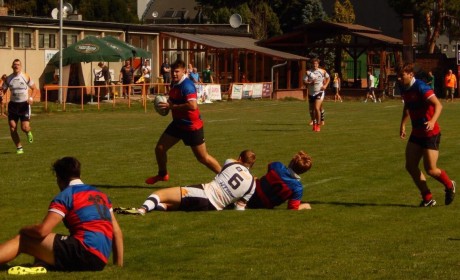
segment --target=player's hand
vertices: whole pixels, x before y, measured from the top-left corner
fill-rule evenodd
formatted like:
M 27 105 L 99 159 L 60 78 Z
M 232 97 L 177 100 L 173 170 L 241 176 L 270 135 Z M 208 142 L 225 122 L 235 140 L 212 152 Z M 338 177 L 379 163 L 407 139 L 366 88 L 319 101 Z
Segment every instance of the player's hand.
M 158 103 L 158 106 L 162 109 L 169 109 L 171 107 L 169 103 L 170 102 L 162 102 Z
M 309 210 L 311 209 L 311 205 L 308 203 L 301 203 L 299 206 L 298 210 Z
M 33 103 L 34 102 L 32 97 L 29 97 L 27 101 L 29 105 L 32 105 Z
M 406 137 L 405 127 L 401 127 L 400 132 L 400 137 L 401 139 L 405 139 Z
M 431 121 L 428 121 L 424 123 L 425 125 L 426 130 L 429 131 L 434 129 L 435 122 L 434 122 L 430 120 Z

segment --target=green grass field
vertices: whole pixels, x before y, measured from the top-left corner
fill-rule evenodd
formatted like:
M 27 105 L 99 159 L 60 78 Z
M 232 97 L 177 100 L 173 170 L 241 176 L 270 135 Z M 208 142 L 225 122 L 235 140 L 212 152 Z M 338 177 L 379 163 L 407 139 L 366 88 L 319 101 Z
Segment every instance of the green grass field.
M 304 200 L 312 202 L 311 211 L 287 211 L 285 205 L 275 210 L 259 210 L 208 212 L 154 212 L 143 217 L 131 216 L 117 216 L 124 234 L 125 254 L 125 267 L 121 269 L 110 265 L 101 273 L 62 273 L 52 272 L 34 279 L 244 279 L 458 279 L 460 271 L 459 249 L 460 245 L 460 198 L 448 207 L 444 206 L 443 187 L 431 177 L 427 180 L 439 205 L 433 208 L 419 208 L 420 197 L 404 167 L 404 151 L 406 142 L 398 138 L 402 104 L 398 99 L 375 104 L 349 101 L 343 103 L 325 102 L 326 124 L 320 133 L 314 133 L 308 125 L 306 101 L 258 101 L 217 102 L 200 106 L 205 124 L 205 132 L 208 151 L 221 162 L 247 148 L 253 149 L 258 157 L 252 173 L 256 176 L 263 175 L 270 160 L 287 163 L 296 151 L 303 149 L 313 156 L 313 168 L 301 177 L 305 188 Z M 3 166 L 0 178 L 1 243 L 13 236 L 21 226 L 42 221 L 49 203 L 58 190 L 50 168 L 53 161 L 64 156 L 76 156 L 82 163 L 82 178 L 84 182 L 98 187 L 110 195 L 114 206 L 139 206 L 149 194 L 157 188 L 207 182 L 213 178 L 213 174 L 195 160 L 190 149 L 179 143 L 168 153 L 171 181 L 150 187 L 143 180 L 157 172 L 153 149 L 158 138 L 171 119 L 155 114 L 151 104 L 147 113 L 136 103 L 130 110 L 123 107 L 79 111 L 79 105 L 68 106 L 68 113 L 53 108 L 46 114 L 36 105 L 32 124 L 35 140 L 33 144 L 24 143 L 25 154 L 17 156 L 9 134 L 6 119 L 0 121 L 0 161 Z M 440 122 L 443 134 L 438 165 L 460 182 L 458 153 L 460 149 L 459 111 L 460 103 L 445 103 Z M 8 265 L 31 264 L 31 257 L 23 255 Z M 10 279 L 6 272 L 7 267 L 1 267 L 0 279 Z M 55 231 L 66 232 L 62 225 Z

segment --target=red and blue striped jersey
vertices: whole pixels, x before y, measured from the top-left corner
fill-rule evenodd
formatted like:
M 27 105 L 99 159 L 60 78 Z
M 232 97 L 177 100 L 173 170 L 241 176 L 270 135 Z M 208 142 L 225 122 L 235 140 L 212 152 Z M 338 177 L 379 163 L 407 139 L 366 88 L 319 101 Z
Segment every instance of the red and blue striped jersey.
M 83 184 L 80 180 L 73 180 L 71 184 L 54 198 L 51 202 L 48 210 L 56 213 L 64 217 L 63 221 L 72 236 L 78 240 L 87 250 L 98 257 L 106 263 L 112 250 L 113 229 L 110 209 L 112 208 L 111 202 L 105 194 L 91 186 Z
M 435 94 L 432 88 L 421 80 L 415 79 L 415 82 L 407 89 L 402 88 L 402 94 L 405 106 L 409 111 L 409 113 L 412 125 L 412 130 L 411 134 L 418 137 L 430 137 L 436 135 L 440 133 L 440 128 L 437 122 L 435 124 L 433 130 L 426 130 L 426 126 L 425 123 L 433 117 L 434 113 L 434 106 L 426 100 L 436 95 Z
M 268 170 L 266 174 L 256 181 L 256 190 L 254 194 L 251 198 L 248 204 L 248 208 L 273 208 L 287 201 L 288 201 L 288 209 L 298 210 L 303 194 L 303 187 L 300 181 L 300 177 L 287 167 L 280 162 L 273 162 L 268 165 Z
M 180 82 L 176 84 L 172 84 L 171 90 L 169 92 L 169 99 L 172 104 L 184 104 L 192 100 L 197 100 L 197 91 L 193 81 L 185 77 Z M 197 130 L 203 127 L 203 122 L 201 118 L 200 112 L 198 108 L 194 110 L 189 110 L 185 111 L 172 109 L 173 122 L 177 124 L 181 128 L 185 130 L 192 131 Z

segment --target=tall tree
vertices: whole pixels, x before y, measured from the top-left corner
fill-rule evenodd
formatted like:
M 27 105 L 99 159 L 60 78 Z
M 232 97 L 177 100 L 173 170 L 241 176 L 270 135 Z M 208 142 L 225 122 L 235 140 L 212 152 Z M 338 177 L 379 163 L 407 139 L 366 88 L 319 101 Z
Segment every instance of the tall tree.
M 291 31 L 296 27 L 304 24 L 303 16 L 302 15 L 302 11 L 305 6 L 305 0 L 287 0 L 283 1 L 271 1 L 272 7 L 276 12 L 278 16 L 280 24 L 281 30 L 282 28 L 283 33 L 287 33 Z
M 135 23 L 139 21 L 137 17 L 135 9 L 136 5 L 136 0 L 96 0 L 66 0 L 63 2 L 67 2 L 73 5 L 74 9 L 78 9 L 78 13 L 82 14 L 84 20 L 120 22 Z M 16 15 L 27 16 L 33 16 L 50 17 L 51 11 L 55 8 L 59 8 L 59 0 L 4 0 L 4 4 L 8 7 L 10 11 Z
M 342 23 L 354 23 L 355 21 L 356 16 L 355 15 L 354 8 L 350 0 L 335 0 L 334 5 L 334 10 L 333 15 L 331 19 L 332 21 Z
M 202 7 L 204 13 L 211 23 L 228 23 L 229 17 L 232 13 L 238 13 L 242 16 L 243 22 L 249 24 L 254 38 L 258 39 L 262 39 L 282 33 L 277 15 L 274 12 L 268 0 L 208 0 L 196 0 Z
M 325 20 L 327 19 L 327 15 L 324 10 L 322 4 L 321 0 L 304 0 L 304 4 L 302 10 L 302 16 L 303 22 L 304 24 L 308 24 L 318 20 Z
M 456 0 L 388 0 L 390 6 L 401 16 L 405 14 L 412 14 L 414 18 L 415 29 L 419 32 L 425 33 L 425 48 L 428 53 L 434 53 L 436 45 L 436 42 L 440 35 L 444 33 L 449 35 L 451 40 L 460 38 L 459 25 L 459 20 L 458 16 L 460 13 L 460 1 Z

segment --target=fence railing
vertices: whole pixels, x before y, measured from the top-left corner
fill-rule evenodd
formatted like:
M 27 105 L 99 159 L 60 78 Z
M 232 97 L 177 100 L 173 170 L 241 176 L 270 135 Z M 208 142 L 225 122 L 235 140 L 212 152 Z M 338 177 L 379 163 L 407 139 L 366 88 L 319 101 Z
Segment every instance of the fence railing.
M 58 92 L 61 87 L 62 89 L 62 103 L 61 101 L 62 110 L 66 111 L 66 105 L 70 95 L 79 95 L 82 112 L 84 109 L 85 101 L 87 97 L 91 98 L 91 104 L 96 104 L 99 111 L 102 102 L 107 103 L 112 103 L 112 107 L 115 107 L 117 103 L 123 103 L 119 100 L 127 100 L 128 107 L 130 108 L 134 96 L 139 96 L 145 111 L 147 110 L 148 95 L 150 94 L 150 90 L 153 89 L 154 93 L 165 93 L 169 84 L 157 83 L 145 83 L 143 84 L 118 84 L 85 86 L 61 86 L 54 84 L 49 84 L 44 86 L 44 95 L 45 111 L 47 111 L 49 102 L 50 92 Z M 119 98 L 123 95 L 123 99 Z M 74 91 L 71 94 L 70 91 Z

